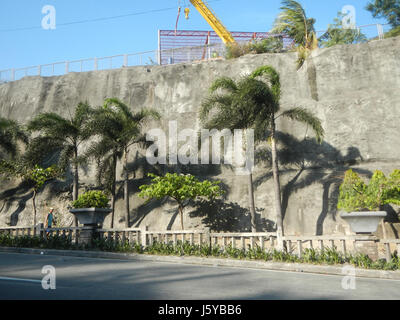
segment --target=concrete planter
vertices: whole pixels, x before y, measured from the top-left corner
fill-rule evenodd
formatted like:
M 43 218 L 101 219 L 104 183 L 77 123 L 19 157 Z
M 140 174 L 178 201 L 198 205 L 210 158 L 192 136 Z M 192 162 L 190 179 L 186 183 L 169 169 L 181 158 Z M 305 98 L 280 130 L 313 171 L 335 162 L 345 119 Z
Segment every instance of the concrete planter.
M 79 223 L 84 225 L 85 226 L 102 226 L 105 218 L 112 210 L 111 209 L 101 208 L 81 208 L 77 209 L 70 209 L 69 211 L 77 217 Z
M 352 231 L 358 234 L 369 234 L 377 231 L 378 224 L 379 224 L 382 218 L 386 217 L 387 213 L 384 211 L 365 211 L 363 212 L 359 212 L 343 213 L 339 216 L 348 222 Z

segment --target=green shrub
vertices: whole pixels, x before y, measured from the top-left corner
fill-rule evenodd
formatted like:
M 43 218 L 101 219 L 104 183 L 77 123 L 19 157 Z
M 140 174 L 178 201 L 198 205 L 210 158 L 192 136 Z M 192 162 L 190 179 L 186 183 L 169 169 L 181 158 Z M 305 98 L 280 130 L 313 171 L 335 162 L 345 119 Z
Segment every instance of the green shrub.
M 379 210 L 384 204 L 400 204 L 400 170 L 394 170 L 389 177 L 385 177 L 382 171 L 376 170 L 373 175 L 368 185 L 354 172 L 351 169 L 346 172 L 343 182 L 340 187 L 339 201 L 337 207 L 348 212 L 368 210 L 369 211 Z
M 234 43 L 230 44 L 227 44 L 225 50 L 225 58 L 228 59 L 232 59 L 237 58 L 246 54 L 252 53 L 251 52 L 250 47 L 250 43 Z
M 88 191 L 83 194 L 80 195 L 77 200 L 72 203 L 73 208 L 107 208 L 108 206 L 109 199 L 107 195 L 103 192 L 101 191 Z
M 373 262 L 366 254 L 343 254 L 338 252 L 336 248 L 326 248 L 322 250 L 318 250 L 311 248 L 304 249 L 301 259 L 296 255 L 284 251 L 270 250 L 262 250 L 259 246 L 245 250 L 241 248 L 234 248 L 230 245 L 226 246 L 225 249 L 217 245 L 211 247 L 207 244 L 198 245 L 180 241 L 174 246 L 172 242 L 164 243 L 155 241 L 153 244 L 145 248 L 137 243 L 131 244 L 127 241 L 116 241 L 113 239 L 94 239 L 91 246 L 79 245 L 75 245 L 69 237 L 63 236 L 52 235 L 44 239 L 37 236 L 33 237 L 26 236 L 16 237 L 0 233 L 0 246 L 9 247 L 18 247 L 46 249 L 53 249 L 96 250 L 112 252 L 118 252 L 163 255 L 188 256 L 221 257 L 236 259 L 248 259 L 264 261 L 291 262 L 293 263 L 297 262 L 320 264 L 340 265 L 348 263 L 360 268 L 383 270 L 400 270 L 400 258 L 396 251 L 392 256 L 391 260 L 388 263 L 384 258 Z
M 283 48 L 283 41 L 282 37 L 272 37 L 265 39 L 251 42 L 249 46 L 249 51 L 252 53 L 258 54 L 267 53 L 277 53 L 282 52 Z
M 283 48 L 283 41 L 282 37 L 270 37 L 270 38 L 259 40 L 254 40 L 250 42 L 241 43 L 237 43 L 227 44 L 225 50 L 225 58 L 230 59 L 237 58 L 244 55 L 249 54 L 275 53 L 282 52 Z
M 387 38 L 393 37 L 400 36 L 400 26 L 397 27 L 392 29 L 384 34 L 384 37 Z

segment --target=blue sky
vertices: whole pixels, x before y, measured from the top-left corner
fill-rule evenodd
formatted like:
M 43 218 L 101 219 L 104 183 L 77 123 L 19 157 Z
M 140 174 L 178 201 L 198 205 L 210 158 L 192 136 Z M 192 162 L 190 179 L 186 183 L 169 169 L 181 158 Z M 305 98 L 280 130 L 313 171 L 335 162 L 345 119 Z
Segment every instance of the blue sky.
M 183 4 L 184 0 L 112 0 L 0 0 L 0 37 L 2 45 L 0 52 L 0 69 L 16 68 L 61 61 L 153 50 L 157 48 L 157 29 L 174 29 L 179 4 Z M 209 0 L 208 2 L 228 29 L 232 31 L 269 31 L 279 11 L 281 0 Z M 382 20 L 373 19 L 370 13 L 364 9 L 369 0 L 300 0 L 306 11 L 308 16 L 316 18 L 316 30 L 325 30 L 345 4 L 356 7 L 356 24 L 361 25 L 386 22 Z M 190 19 L 186 21 L 182 15 L 178 29 L 195 30 L 211 30 L 208 25 L 192 6 Z M 45 30 L 40 27 L 43 16 L 42 7 L 46 5 L 53 5 L 56 10 L 56 20 L 57 26 L 55 30 Z M 159 9 L 169 9 L 162 11 L 124 17 L 110 20 L 67 25 L 61 25 L 70 22 L 144 12 Z M 6 30 L 36 26 L 36 29 L 15 31 Z M 371 29 L 371 33 L 376 33 L 375 29 Z

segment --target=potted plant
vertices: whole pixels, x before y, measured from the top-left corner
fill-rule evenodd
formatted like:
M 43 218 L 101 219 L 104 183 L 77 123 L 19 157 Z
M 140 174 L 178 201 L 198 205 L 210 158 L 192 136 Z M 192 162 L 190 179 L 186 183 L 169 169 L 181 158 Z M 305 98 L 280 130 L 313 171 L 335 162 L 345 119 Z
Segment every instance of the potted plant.
M 88 226 L 93 226 L 102 225 L 106 216 L 112 211 L 109 207 L 109 198 L 104 192 L 100 191 L 87 191 L 79 196 L 77 200 L 72 203 L 73 208 L 69 210 L 72 214 L 75 214 L 77 218 L 79 223 Z
M 350 169 L 345 174 L 344 180 L 340 187 L 340 191 L 338 205 L 338 209 L 343 209 L 347 213 L 342 213 L 341 217 L 348 222 L 353 232 L 358 233 L 371 233 L 376 232 L 379 222 L 388 214 L 383 209 L 384 204 L 400 204 L 400 170 L 394 170 L 389 177 L 385 176 L 382 171 L 376 170 L 367 185 L 358 175 Z

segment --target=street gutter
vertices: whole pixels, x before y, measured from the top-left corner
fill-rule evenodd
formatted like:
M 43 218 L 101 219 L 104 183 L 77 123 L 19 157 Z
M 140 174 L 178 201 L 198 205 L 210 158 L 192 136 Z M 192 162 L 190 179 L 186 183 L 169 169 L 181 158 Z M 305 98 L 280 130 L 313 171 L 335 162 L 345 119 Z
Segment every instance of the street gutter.
M 166 256 L 130 253 L 117 253 L 98 251 L 64 250 L 46 249 L 20 248 L 4 247 L 0 247 L 0 252 L 7 253 L 15 253 L 45 255 L 66 256 L 86 258 L 96 258 L 143 261 L 150 261 L 172 263 L 210 266 L 219 267 L 229 267 L 240 268 L 259 269 L 279 271 L 300 272 L 307 273 L 331 275 L 338 275 L 343 276 L 348 275 L 349 270 L 343 268 L 346 266 L 353 266 L 348 264 L 340 265 L 317 265 L 302 263 L 291 263 L 249 260 L 243 260 L 224 258 L 201 257 L 187 256 Z M 396 280 L 400 280 L 400 271 L 373 270 L 369 269 L 354 268 L 356 277 Z

